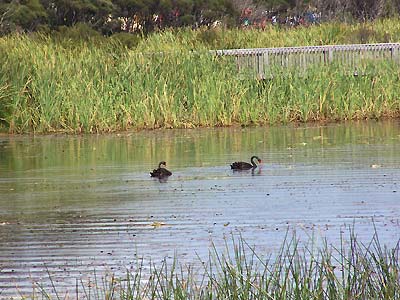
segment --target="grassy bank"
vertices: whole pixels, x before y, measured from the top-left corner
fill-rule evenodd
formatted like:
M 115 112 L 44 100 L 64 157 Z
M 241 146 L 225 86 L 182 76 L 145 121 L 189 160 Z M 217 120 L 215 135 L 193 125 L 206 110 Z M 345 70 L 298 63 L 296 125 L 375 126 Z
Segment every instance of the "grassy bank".
M 364 244 L 358 241 L 355 234 L 351 232 L 349 240 L 342 238 L 339 246 L 335 247 L 325 242 L 316 247 L 314 240 L 301 242 L 294 236 L 285 239 L 279 252 L 271 256 L 265 256 L 249 245 L 242 239 L 228 241 L 225 251 L 214 248 L 210 251 L 209 260 L 201 263 L 202 267 L 194 267 L 190 265 L 180 265 L 177 260 L 156 264 L 144 265 L 143 260 L 138 260 L 137 268 L 121 279 L 112 275 L 107 277 L 95 276 L 88 282 L 82 281 L 76 284 L 74 298 L 91 299 L 206 299 L 273 299 L 277 300 L 296 299 L 341 299 L 345 300 L 386 299 L 398 299 L 400 288 L 399 244 L 389 248 L 382 246 L 376 234 L 370 243 Z M 33 299 L 64 299 L 62 291 L 57 291 L 56 285 L 49 289 L 39 286 L 39 291 Z
M 360 36 L 367 42 L 398 41 L 400 22 L 390 20 L 364 25 L 327 24 L 320 26 L 290 30 L 279 28 L 270 28 L 265 31 L 222 30 L 204 31 L 182 30 L 176 33 L 169 31 L 151 35 L 141 40 L 135 49 L 129 50 L 117 41 L 111 39 L 98 41 L 57 40 L 42 36 L 11 36 L 0 38 L 0 120 L 3 130 L 10 132 L 107 132 L 131 129 L 174 128 L 182 127 L 242 125 L 318 121 L 395 117 L 400 115 L 400 70 L 394 62 L 374 61 L 366 62 L 358 71 L 366 76 L 352 77 L 350 71 L 334 65 L 311 68 L 300 77 L 297 70 L 275 71 L 273 80 L 259 81 L 250 79 L 244 80 L 229 58 L 219 58 L 209 55 L 207 49 L 215 48 L 263 47 L 360 42 Z M 165 51 L 163 56 L 157 51 Z

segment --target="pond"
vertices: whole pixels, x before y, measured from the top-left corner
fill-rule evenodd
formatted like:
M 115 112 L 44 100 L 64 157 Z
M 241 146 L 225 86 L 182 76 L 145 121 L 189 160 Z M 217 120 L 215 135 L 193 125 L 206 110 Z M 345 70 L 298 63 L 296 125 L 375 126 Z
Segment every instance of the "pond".
M 400 236 L 400 120 L 341 124 L 289 126 L 254 128 L 230 128 L 156 131 L 100 135 L 66 136 L 0 136 L 0 297 L 29 295 L 37 282 L 50 289 L 52 282 L 60 291 L 73 293 L 77 279 L 88 280 L 96 272 L 106 271 L 121 274 L 135 267 L 137 257 L 155 262 L 176 256 L 180 262 L 195 263 L 206 256 L 211 245 L 222 246 L 226 237 L 240 235 L 262 253 L 274 253 L 281 245 L 287 232 L 294 232 L 301 238 L 307 239 L 313 234 L 319 240 L 326 238 L 331 244 L 339 243 L 341 233 L 345 234 L 350 226 L 362 241 L 371 241 L 375 228 L 382 244 L 394 247 Z M 258 155 L 264 162 L 253 172 L 232 172 L 229 163 L 240 160 L 249 161 L 252 155 Z M 173 174 L 167 181 L 163 182 L 150 178 L 149 172 L 164 159 Z

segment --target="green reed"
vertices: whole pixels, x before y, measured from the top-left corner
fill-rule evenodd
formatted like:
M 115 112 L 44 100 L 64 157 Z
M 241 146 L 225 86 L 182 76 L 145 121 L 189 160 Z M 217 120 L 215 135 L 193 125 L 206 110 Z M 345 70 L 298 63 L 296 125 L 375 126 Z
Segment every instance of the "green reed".
M 216 49 L 251 48 L 280 47 L 314 45 L 344 44 L 398 42 L 400 39 L 400 23 L 398 19 L 384 19 L 371 22 L 357 23 L 351 24 L 332 22 L 314 26 L 301 26 L 293 28 L 274 26 L 267 26 L 264 30 L 258 29 L 252 29 L 234 28 L 230 29 L 218 28 L 213 29 L 201 28 L 197 30 L 193 30 L 185 28 L 172 31 L 172 29 L 161 33 L 157 32 L 150 35 L 140 41 L 137 47 L 141 51 L 155 51 L 159 49 L 166 51 L 175 51 L 176 48 L 183 49 Z
M 393 62 L 377 61 L 367 61 L 358 69 L 359 77 L 352 76 L 352 69 L 334 65 L 309 67 L 306 71 L 277 69 L 271 71 L 272 77 L 261 81 L 254 79 L 254 75 L 239 73 L 232 58 L 211 55 L 204 41 L 223 41 L 228 44 L 217 44 L 213 46 L 229 46 L 229 41 L 235 41 L 237 47 L 243 46 L 246 41 L 260 35 L 259 41 L 245 46 L 260 46 L 266 38 L 266 46 L 272 46 L 272 40 L 268 40 L 268 32 L 278 40 L 280 35 L 292 37 L 293 43 L 283 41 L 283 45 L 302 44 L 318 44 L 316 40 L 310 39 L 309 31 L 318 36 L 333 36 L 326 42 L 341 42 L 337 28 L 344 28 L 349 32 L 355 31 L 351 25 L 329 24 L 319 27 L 301 28 L 291 31 L 280 28 L 271 28 L 264 32 L 257 31 L 219 30 L 213 33 L 203 30 L 194 31 L 186 29 L 176 32 L 168 31 L 145 37 L 136 50 L 129 50 L 115 41 L 59 41 L 43 36 L 10 36 L 0 38 L 0 125 L 10 132 L 108 132 L 133 129 L 174 128 L 188 128 L 200 126 L 218 126 L 264 124 L 397 117 L 400 111 L 398 65 Z M 373 25 L 378 36 L 383 34 L 389 25 L 395 26 L 387 21 L 390 25 L 377 23 Z M 207 34 L 216 36 L 210 38 Z
M 211 247 L 208 260 L 204 261 L 199 258 L 201 266 L 182 265 L 175 259 L 171 262 L 163 261 L 159 264 L 150 263 L 149 267 L 139 258 L 134 270 L 126 273 L 126 276 L 118 277 L 112 274 L 99 278 L 96 273 L 93 280 L 77 282 L 75 293 L 76 298 L 93 299 L 231 299 L 347 299 L 398 299 L 400 288 L 399 243 L 392 248 L 382 246 L 376 233 L 370 242 L 365 244 L 358 241 L 355 231 L 350 231 L 349 238 L 342 236 L 338 248 L 324 240 L 317 243 L 313 236 L 307 241 L 302 241 L 294 235 L 287 234 L 278 252 L 272 255 L 264 255 L 251 246 L 241 237 L 228 239 L 223 249 Z M 47 291 L 40 284 L 35 298 L 58 299 L 62 294 L 54 285 Z

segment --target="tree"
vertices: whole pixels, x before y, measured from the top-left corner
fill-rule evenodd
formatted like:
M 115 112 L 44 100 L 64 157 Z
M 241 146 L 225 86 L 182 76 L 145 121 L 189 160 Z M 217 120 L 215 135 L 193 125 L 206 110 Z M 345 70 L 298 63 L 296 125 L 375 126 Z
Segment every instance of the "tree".
M 77 23 L 88 23 L 97 28 L 102 26 L 115 8 L 111 0 L 56 0 L 52 1 L 48 0 L 42 0 L 49 14 L 50 22 L 51 26 L 55 27 L 58 26 L 71 26 Z
M 37 26 L 42 23 L 46 23 L 48 15 L 45 9 L 41 3 L 37 0 L 27 0 L 23 1 L 11 0 L 3 0 L 0 4 L 0 28 L 2 31 L 15 30 L 19 29 L 29 31 L 36 29 Z
M 114 0 L 113 3 L 116 7 L 116 9 L 114 12 L 114 18 L 121 18 L 123 23 L 123 30 L 129 32 L 141 29 L 149 18 L 152 12 L 155 1 L 147 0 Z

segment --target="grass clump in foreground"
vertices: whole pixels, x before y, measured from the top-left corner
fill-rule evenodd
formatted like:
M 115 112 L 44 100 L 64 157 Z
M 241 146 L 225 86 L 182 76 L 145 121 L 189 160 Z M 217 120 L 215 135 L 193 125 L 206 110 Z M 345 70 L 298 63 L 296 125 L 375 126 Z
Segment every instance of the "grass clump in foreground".
M 317 248 L 313 239 L 304 245 L 294 236 L 290 239 L 286 237 L 279 252 L 275 255 L 265 258 L 242 239 L 232 239 L 232 245 L 227 243 L 225 251 L 221 252 L 214 247 L 210 253 L 208 262 L 203 262 L 199 272 L 192 266 L 179 266 L 176 260 L 169 264 L 165 261 L 158 266 L 151 264 L 148 271 L 144 271 L 143 261 L 139 261 L 136 271 L 127 274 L 125 278 L 108 277 L 86 284 L 82 282 L 80 288 L 76 289 L 76 298 L 91 299 L 202 299 L 286 299 L 386 299 L 399 299 L 400 291 L 399 241 L 392 249 L 382 246 L 376 233 L 370 243 L 364 244 L 358 241 L 356 235 L 351 231 L 349 240 L 342 239 L 338 249 L 326 242 Z M 51 299 L 51 293 L 41 289 L 40 298 Z

